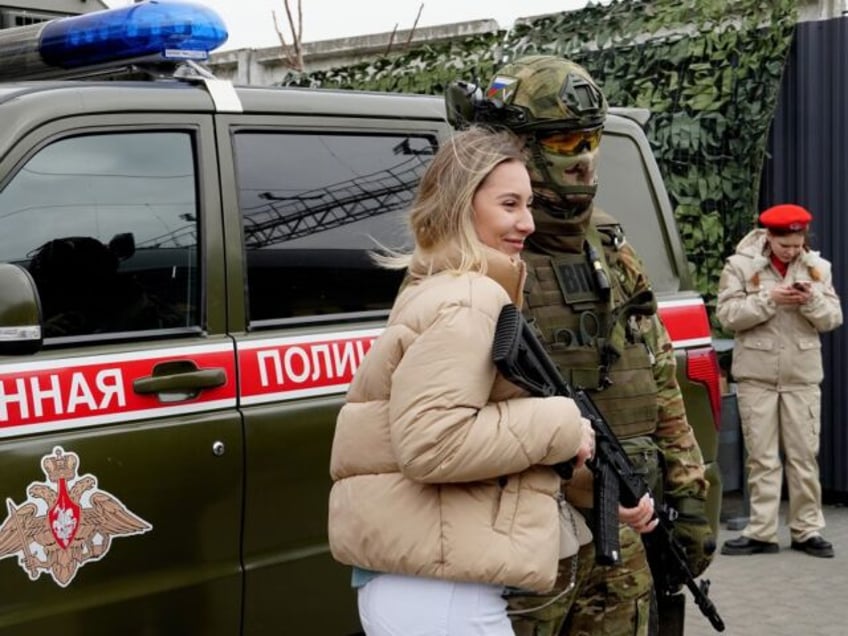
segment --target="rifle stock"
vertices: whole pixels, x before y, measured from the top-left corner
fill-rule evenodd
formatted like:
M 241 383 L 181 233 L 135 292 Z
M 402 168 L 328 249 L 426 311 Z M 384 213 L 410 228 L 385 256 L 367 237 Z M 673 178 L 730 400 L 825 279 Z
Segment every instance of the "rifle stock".
M 583 389 L 572 387 L 567 383 L 515 305 L 505 305 L 499 316 L 493 346 L 493 361 L 505 378 L 536 396 L 565 396 L 575 401 L 583 417 L 589 420 L 595 432 L 595 456 L 589 463 L 595 480 L 594 493 L 593 527 L 597 563 L 610 566 L 620 560 L 618 505 L 633 507 L 651 489 L 633 466 L 622 446 L 591 398 Z M 724 631 L 725 625 L 708 595 L 709 581 L 696 582 L 685 560 L 685 551 L 672 534 L 676 510 L 663 506 L 654 511 L 659 523 L 652 533 L 642 535 L 658 594 L 672 594 L 683 584 L 690 590 L 699 609 L 717 631 Z M 570 477 L 570 472 L 561 466 L 557 470 L 566 479 Z

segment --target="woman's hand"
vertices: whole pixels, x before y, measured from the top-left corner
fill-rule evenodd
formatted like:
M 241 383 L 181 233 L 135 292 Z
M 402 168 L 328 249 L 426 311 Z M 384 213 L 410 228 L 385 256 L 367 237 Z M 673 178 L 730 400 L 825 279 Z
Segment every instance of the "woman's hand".
M 579 468 L 585 465 L 587 461 L 591 459 L 594 455 L 595 449 L 595 434 L 590 422 L 585 418 L 581 418 L 581 423 L 582 427 L 581 434 L 581 442 L 574 459 L 575 468 Z
M 654 530 L 659 522 L 659 519 L 654 517 L 654 502 L 652 497 L 647 492 L 640 500 L 636 507 L 629 508 L 625 508 L 619 504 L 619 518 L 621 522 L 627 524 L 636 531 L 641 534 L 650 532 Z
M 796 305 L 805 304 L 809 302 L 812 296 L 811 288 L 809 283 L 804 281 L 800 281 L 793 284 L 784 284 L 776 286 L 771 290 L 770 295 L 771 299 L 778 305 Z

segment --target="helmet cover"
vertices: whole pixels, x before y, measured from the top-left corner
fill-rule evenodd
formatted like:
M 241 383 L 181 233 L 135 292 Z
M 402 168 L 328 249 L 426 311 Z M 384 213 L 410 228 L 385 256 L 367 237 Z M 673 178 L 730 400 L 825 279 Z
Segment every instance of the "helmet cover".
M 486 98 L 501 102 L 506 106 L 518 107 L 527 114 L 527 123 L 513 127 L 516 132 L 595 128 L 603 125 L 608 109 L 606 100 L 601 90 L 584 68 L 575 62 L 549 55 L 526 56 L 506 65 L 495 74 L 486 91 Z

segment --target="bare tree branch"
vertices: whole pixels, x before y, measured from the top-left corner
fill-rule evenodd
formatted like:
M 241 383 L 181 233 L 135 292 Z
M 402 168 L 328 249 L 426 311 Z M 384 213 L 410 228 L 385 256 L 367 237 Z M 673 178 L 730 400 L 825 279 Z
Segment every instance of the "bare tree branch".
M 288 45 L 285 37 L 280 27 L 280 23 L 277 16 L 276 11 L 272 10 L 272 17 L 275 29 L 281 44 L 285 62 L 291 68 L 300 72 L 304 70 L 302 43 L 303 16 L 302 11 L 302 0 L 298 0 L 298 22 L 295 24 L 289 5 L 289 0 L 284 0 L 284 6 L 293 42 L 292 45 Z
M 392 32 L 384 55 L 388 55 L 392 49 L 395 39 L 398 27 L 398 23 L 396 23 Z
M 415 31 L 423 10 L 424 3 L 421 3 L 416 17 L 412 27 L 409 32 L 409 33 L 404 47 L 408 49 L 414 36 Z M 388 55 L 392 50 L 395 40 L 398 28 L 398 24 L 396 23 L 391 35 L 384 55 Z
M 416 28 L 422 13 L 424 6 L 423 1 L 420 5 L 417 16 L 409 33 L 406 44 L 407 48 L 408 48 L 411 42 Z
M 293 67 L 294 59 L 291 49 L 287 43 L 284 35 L 279 26 L 277 15 L 275 10 L 271 10 L 274 27 L 281 45 L 284 60 L 289 67 Z
M 301 45 L 303 41 L 302 37 L 303 29 L 303 20 L 302 5 L 302 1 L 298 0 L 298 41 Z
M 289 4 L 289 0 L 284 0 L 284 5 L 286 12 L 289 25 L 292 35 L 294 41 L 293 45 L 296 58 L 299 63 L 299 70 L 303 71 L 303 64 L 301 43 L 302 29 L 302 7 L 301 0 L 298 0 L 297 9 L 298 7 L 298 23 L 295 25 Z

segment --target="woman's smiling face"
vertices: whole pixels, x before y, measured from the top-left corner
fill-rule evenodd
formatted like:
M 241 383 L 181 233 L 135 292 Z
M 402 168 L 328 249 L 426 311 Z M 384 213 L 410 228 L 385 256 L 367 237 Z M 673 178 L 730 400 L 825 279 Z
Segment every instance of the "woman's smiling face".
M 472 200 L 475 230 L 481 242 L 510 256 L 519 255 L 523 249 L 525 240 L 533 231 L 535 226 L 530 208 L 532 201 L 532 190 L 528 173 L 523 163 L 515 160 L 509 160 L 501 163 L 492 170 L 477 189 Z

